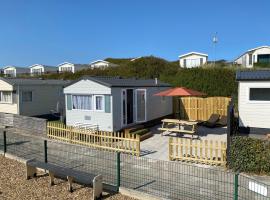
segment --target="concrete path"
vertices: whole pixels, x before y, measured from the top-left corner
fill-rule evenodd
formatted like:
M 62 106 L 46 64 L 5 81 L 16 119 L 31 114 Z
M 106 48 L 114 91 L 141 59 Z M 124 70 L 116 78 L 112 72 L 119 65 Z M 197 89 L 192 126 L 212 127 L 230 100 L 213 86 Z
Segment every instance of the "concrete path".
M 152 128 L 151 127 L 151 132 L 154 134 L 153 137 L 149 138 L 146 140 L 141 142 L 141 155 L 144 157 L 148 158 L 164 160 L 168 161 L 169 159 L 169 155 L 168 151 L 169 147 L 169 138 L 168 136 L 180 137 L 181 138 L 191 138 L 191 135 L 185 134 L 181 134 L 175 135 L 177 134 L 173 133 L 169 135 L 162 136 L 160 131 L 157 129 L 161 126 L 156 126 Z M 208 139 L 206 140 L 221 141 L 226 142 L 227 140 L 226 128 L 207 128 L 200 126 L 199 125 L 198 132 L 199 138 L 194 137 L 195 139 L 193 140 L 203 140 Z

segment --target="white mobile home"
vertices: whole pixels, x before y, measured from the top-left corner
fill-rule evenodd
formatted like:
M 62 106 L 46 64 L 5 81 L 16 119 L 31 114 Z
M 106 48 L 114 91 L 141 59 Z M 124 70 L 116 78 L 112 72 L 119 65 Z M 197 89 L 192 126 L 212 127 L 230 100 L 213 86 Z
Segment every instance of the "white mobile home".
M 236 58 L 234 62 L 237 64 L 241 65 L 244 67 L 250 68 L 254 67 L 254 64 L 259 64 L 257 65 L 264 64 L 269 64 L 270 66 L 270 47 L 268 46 L 261 46 L 247 51 L 237 58 Z
M 90 63 L 91 68 L 102 68 L 111 67 L 118 66 L 118 65 L 111 63 L 107 61 L 101 60 L 96 60 L 98 61 L 94 61 Z
M 3 72 L 6 78 L 7 77 L 16 77 L 21 74 L 21 75 L 24 74 L 29 74 L 30 70 L 27 68 L 18 67 L 12 66 L 7 66 L 3 68 Z
M 52 80 L 30 79 L 8 78 L 0 78 L 0 112 L 7 113 L 17 114 L 27 116 L 36 116 L 47 115 L 51 113 L 51 111 L 59 111 L 60 108 L 64 109 L 64 102 L 63 87 L 67 85 L 70 81 L 56 80 Z
M 239 123 L 240 128 L 241 127 L 267 128 L 270 128 L 270 71 L 241 71 L 237 72 L 236 78 L 239 83 L 238 94 Z
M 86 64 L 75 64 L 67 62 L 65 62 L 60 64 L 56 67 L 58 67 L 58 71 L 61 73 L 67 72 L 76 73 L 74 72 L 82 70 L 86 69 L 89 69 L 90 67 L 90 65 Z
M 30 73 L 32 76 L 37 75 L 39 75 L 52 72 L 55 73 L 56 73 L 58 69 L 56 67 L 44 65 L 39 64 L 35 64 L 29 67 L 30 69 Z
M 179 63 L 180 67 L 185 68 L 192 68 L 201 66 L 207 63 L 208 59 L 208 55 L 206 54 L 201 53 L 197 52 L 189 52 L 191 53 L 184 54 L 179 56 Z
M 83 78 L 66 87 L 64 91 L 66 98 L 66 124 L 73 126 L 77 123 L 96 125 L 98 125 L 99 130 L 110 131 L 116 131 L 132 125 L 149 121 L 168 115 L 172 114 L 172 97 L 162 97 L 154 96 L 154 94 L 166 89 L 170 88 L 170 85 L 168 84 L 153 80 L 124 79 L 115 77 L 83 77 Z

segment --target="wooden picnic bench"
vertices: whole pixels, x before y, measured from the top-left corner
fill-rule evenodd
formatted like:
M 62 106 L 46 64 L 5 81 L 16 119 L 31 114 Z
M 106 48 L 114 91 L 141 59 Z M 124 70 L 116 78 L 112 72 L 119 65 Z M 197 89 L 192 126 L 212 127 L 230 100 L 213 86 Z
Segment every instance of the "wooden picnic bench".
M 157 129 L 163 131 L 162 134 L 162 136 L 166 134 L 164 133 L 173 133 L 171 132 L 182 133 L 191 134 L 193 139 L 193 135 L 196 134 L 197 134 L 197 122 L 195 121 L 189 121 L 174 119 L 163 119 L 162 122 L 162 127 Z M 188 126 L 191 127 L 191 130 L 188 130 L 184 128 Z M 168 127 L 171 125 L 173 125 L 173 127 Z
M 32 177 L 36 177 L 37 171 L 39 169 L 47 170 L 50 178 L 50 186 L 54 185 L 54 179 L 55 177 L 63 179 L 67 179 L 68 183 L 68 191 L 73 192 L 72 184 L 75 182 L 87 185 L 92 185 L 93 187 L 93 198 L 94 200 L 99 199 L 102 197 L 103 186 L 102 179 L 102 175 L 95 175 L 64 167 L 62 167 L 49 163 L 42 162 L 35 160 L 37 159 L 34 159 L 26 161 L 26 179 L 30 179 Z

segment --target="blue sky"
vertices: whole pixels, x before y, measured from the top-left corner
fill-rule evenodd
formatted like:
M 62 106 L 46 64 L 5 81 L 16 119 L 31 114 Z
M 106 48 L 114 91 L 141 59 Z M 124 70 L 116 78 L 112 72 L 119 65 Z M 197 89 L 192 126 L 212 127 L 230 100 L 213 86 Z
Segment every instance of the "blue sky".
M 214 33 L 218 32 L 219 41 L 216 52 L 217 59 L 224 59 L 231 60 L 246 50 L 261 45 L 270 45 L 270 29 L 269 25 L 270 11 L 270 0 L 247 1 L 243 0 L 150 0 L 50 0 L 0 0 L 0 66 L 9 65 L 26 66 L 37 63 L 55 65 L 67 61 L 78 63 L 88 63 L 96 59 L 103 59 L 109 57 L 117 57 L 122 58 L 152 55 L 171 60 L 177 60 L 178 55 L 191 51 L 198 51 L 210 54 L 208 59 L 213 59 L 213 45 L 211 41 Z

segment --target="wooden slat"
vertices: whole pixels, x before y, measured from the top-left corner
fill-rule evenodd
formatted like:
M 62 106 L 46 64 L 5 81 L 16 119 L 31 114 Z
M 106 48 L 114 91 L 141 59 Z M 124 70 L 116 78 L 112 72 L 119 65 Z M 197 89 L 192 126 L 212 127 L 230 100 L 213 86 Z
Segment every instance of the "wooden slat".
M 210 97 L 206 98 L 196 97 L 183 97 L 178 100 L 180 101 L 177 101 L 179 97 L 175 97 L 174 103 L 175 102 L 179 102 L 177 106 L 174 106 L 174 113 L 180 112 L 181 119 L 196 120 L 207 120 L 212 115 L 210 114 L 216 113 L 222 115 L 227 115 L 227 107 L 231 99 L 232 98 L 224 97 Z
M 207 164 L 214 165 L 225 165 L 226 163 L 226 143 L 224 142 L 208 140 L 204 140 L 200 141 L 182 138 L 178 138 L 170 137 L 169 140 L 169 159 L 172 160 L 188 161 L 191 162 Z
M 48 138 L 53 139 L 59 140 L 61 141 L 88 146 L 110 151 L 117 151 L 127 153 L 129 153 L 133 155 L 140 156 L 140 137 L 139 135 L 119 133 L 96 131 L 75 128 L 58 123 L 48 122 L 47 125 L 47 134 Z

